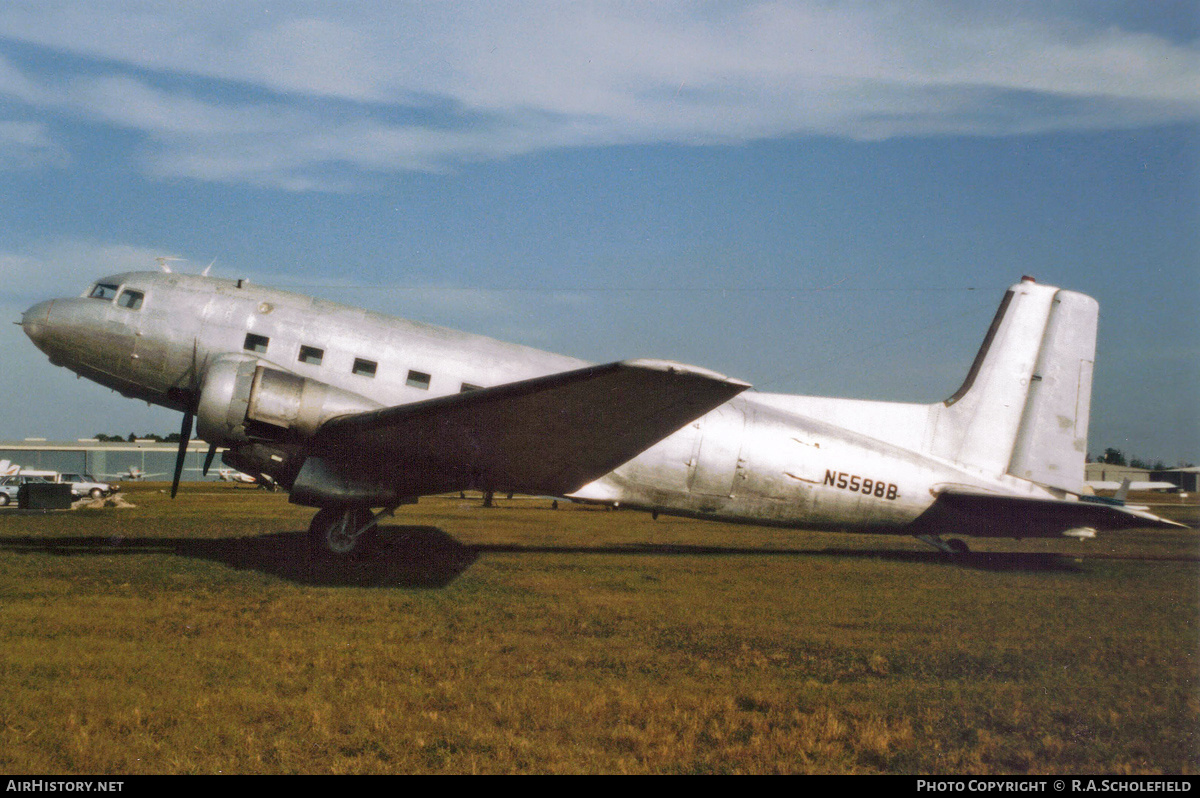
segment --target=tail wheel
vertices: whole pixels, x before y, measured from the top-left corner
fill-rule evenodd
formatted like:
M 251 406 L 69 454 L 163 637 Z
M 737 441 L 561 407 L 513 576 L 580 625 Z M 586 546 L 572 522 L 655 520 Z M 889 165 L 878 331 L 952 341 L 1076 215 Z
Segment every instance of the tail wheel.
M 321 556 L 339 559 L 348 557 L 363 550 L 368 544 L 374 530 L 373 515 L 368 507 L 352 506 L 323 507 L 314 517 L 309 529 L 309 538 L 314 553 Z
M 921 535 L 916 535 L 917 539 L 933 547 L 944 554 L 955 556 L 968 554 L 970 551 L 968 544 L 963 540 L 956 538 L 944 540 L 937 534 L 923 534 Z

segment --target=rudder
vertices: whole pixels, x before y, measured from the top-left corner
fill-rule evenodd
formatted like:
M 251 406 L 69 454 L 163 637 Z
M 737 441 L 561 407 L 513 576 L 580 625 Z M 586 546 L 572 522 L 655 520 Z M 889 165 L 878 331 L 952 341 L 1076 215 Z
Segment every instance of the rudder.
M 1099 305 L 1091 297 L 1038 284 L 1027 277 L 1007 292 L 963 386 L 940 407 L 931 446 L 934 454 L 992 475 L 1008 474 L 1076 494 L 1083 489 L 1091 388 Z

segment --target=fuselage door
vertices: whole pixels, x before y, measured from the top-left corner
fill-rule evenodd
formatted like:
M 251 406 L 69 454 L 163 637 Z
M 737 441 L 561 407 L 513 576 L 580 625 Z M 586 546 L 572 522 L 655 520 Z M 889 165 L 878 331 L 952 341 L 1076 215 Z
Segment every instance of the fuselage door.
M 132 359 L 136 373 L 144 380 L 145 384 L 157 390 L 163 390 L 168 344 L 172 337 L 171 318 L 166 308 L 157 307 L 153 300 L 147 301 L 144 291 L 127 287 L 117 299 L 117 305 L 127 313 L 126 322 L 133 330 L 134 336 Z M 179 325 L 182 314 L 177 314 L 174 323 Z M 166 292 L 159 290 L 160 300 L 165 298 Z
M 745 414 L 740 407 L 727 403 L 704 416 L 701 422 L 701 437 L 690 476 L 689 489 L 695 495 L 732 496 L 739 468 L 739 460 L 744 436 Z

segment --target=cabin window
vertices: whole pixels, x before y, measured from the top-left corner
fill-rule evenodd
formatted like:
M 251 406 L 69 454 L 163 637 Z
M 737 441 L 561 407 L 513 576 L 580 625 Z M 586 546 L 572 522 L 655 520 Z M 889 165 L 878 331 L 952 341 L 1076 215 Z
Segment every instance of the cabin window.
M 132 310 L 138 310 L 142 306 L 144 295 L 142 292 L 131 290 L 124 290 L 118 299 L 117 304 L 122 307 Z
M 301 345 L 298 360 L 304 363 L 314 365 L 321 365 L 324 353 L 323 349 L 305 345 Z
M 467 392 L 481 389 L 481 386 L 463 382 L 461 385 L 460 392 Z
M 259 353 L 266 353 L 269 345 L 269 338 L 267 337 L 252 333 L 247 333 L 244 343 L 244 349 L 248 351 Z
M 429 389 L 431 379 L 431 375 L 413 370 L 409 370 L 406 382 L 406 386 L 427 390 Z
M 357 375 L 369 377 L 374 377 L 376 373 L 378 363 L 360 358 L 355 358 L 352 373 Z
M 116 297 L 118 292 L 119 286 L 110 284 L 96 283 L 88 295 L 91 298 L 95 298 L 110 301 Z

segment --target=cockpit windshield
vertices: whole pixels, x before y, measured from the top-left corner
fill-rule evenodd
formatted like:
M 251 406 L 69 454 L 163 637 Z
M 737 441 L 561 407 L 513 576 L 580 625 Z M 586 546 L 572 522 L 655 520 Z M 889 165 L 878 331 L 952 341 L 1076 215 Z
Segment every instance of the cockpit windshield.
M 110 301 L 117 297 L 119 286 L 111 284 L 101 283 L 97 283 L 92 288 L 88 295 L 89 298 L 93 298 Z

